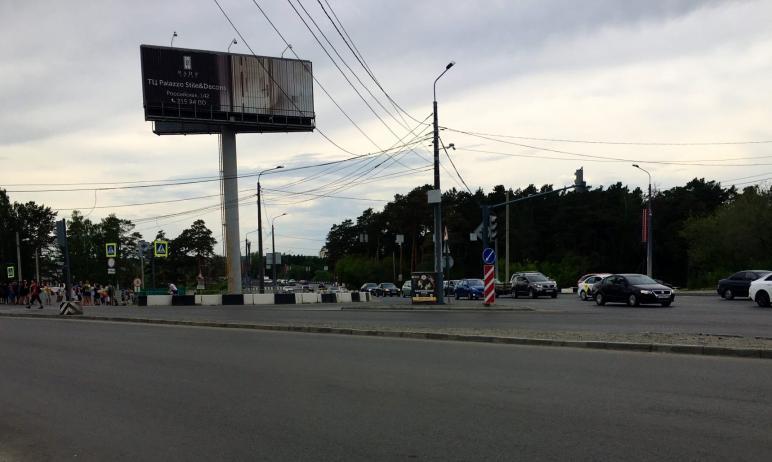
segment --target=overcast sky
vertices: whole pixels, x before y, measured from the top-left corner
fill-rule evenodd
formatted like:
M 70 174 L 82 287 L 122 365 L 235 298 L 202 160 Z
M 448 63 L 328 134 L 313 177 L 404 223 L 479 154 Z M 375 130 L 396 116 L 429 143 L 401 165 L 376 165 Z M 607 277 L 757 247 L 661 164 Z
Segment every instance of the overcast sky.
M 636 161 L 652 173 L 657 188 L 669 188 L 699 176 L 729 183 L 768 182 L 772 174 L 772 143 L 662 146 L 650 143 L 713 143 L 772 140 L 772 91 L 772 1 L 614 1 L 610 0 L 408 1 L 327 0 L 383 87 L 406 112 L 421 121 L 431 113 L 432 82 L 452 59 L 457 63 L 438 83 L 440 125 L 459 130 L 508 136 L 504 143 L 443 130 L 443 141 L 459 148 L 450 152 L 461 175 L 472 189 L 500 184 L 517 189 L 532 184 L 570 185 L 575 170 L 583 165 L 587 182 L 595 187 L 621 182 L 645 188 L 647 176 L 629 165 Z M 236 33 L 212 0 L 164 1 L 2 1 L 0 9 L 0 186 L 12 191 L 64 188 L 55 183 L 79 183 L 78 189 L 112 186 L 119 182 L 217 176 L 218 136 L 155 136 L 143 115 L 139 55 L 139 44 L 169 45 L 173 30 L 178 33 L 174 46 L 224 51 Z M 325 198 L 266 191 L 266 219 L 286 211 L 288 215 L 277 220 L 276 251 L 317 255 L 331 224 L 358 216 L 368 205 L 378 209 L 394 195 L 432 181 L 432 171 L 405 172 L 430 165 L 431 145 L 423 140 L 414 150 L 347 185 L 358 165 L 263 176 L 264 188 L 340 196 Z M 316 125 L 341 148 L 359 155 L 394 145 L 418 124 L 406 115 L 391 118 L 360 86 L 359 90 L 385 121 L 378 120 L 343 78 L 291 7 L 303 12 L 297 1 L 256 0 L 300 57 L 312 61 L 317 80 L 372 141 L 362 135 L 317 85 L 314 89 Z M 217 181 L 183 186 L 102 191 L 10 192 L 12 200 L 41 202 L 59 210 L 65 218 L 76 207 L 96 220 L 110 213 L 137 221 L 137 229 L 150 239 L 161 228 L 172 238 L 199 217 L 221 238 Z M 318 134 L 238 134 L 239 174 L 250 173 L 279 164 L 292 167 L 351 157 Z M 251 0 L 219 0 L 243 37 L 232 51 L 249 54 L 245 42 L 259 55 L 281 55 L 286 46 Z M 393 115 L 396 111 L 364 73 L 315 0 L 301 2 L 347 62 Z M 241 209 L 241 238 L 256 228 L 255 199 L 246 199 Z M 442 188 L 463 187 L 443 155 Z M 601 144 L 532 140 L 515 137 L 619 142 L 644 144 Z M 239 180 L 245 197 L 255 189 L 254 177 Z M 121 207 L 117 205 L 184 199 L 180 202 Z

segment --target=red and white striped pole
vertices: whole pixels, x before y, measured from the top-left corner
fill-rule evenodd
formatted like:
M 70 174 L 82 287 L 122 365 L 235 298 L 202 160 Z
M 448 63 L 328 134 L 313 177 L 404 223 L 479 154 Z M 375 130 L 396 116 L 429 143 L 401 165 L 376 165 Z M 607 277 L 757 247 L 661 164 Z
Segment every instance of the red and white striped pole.
M 486 264 L 484 267 L 484 305 L 489 306 L 495 303 L 495 282 L 494 277 L 495 273 L 495 269 L 494 265 L 490 265 Z

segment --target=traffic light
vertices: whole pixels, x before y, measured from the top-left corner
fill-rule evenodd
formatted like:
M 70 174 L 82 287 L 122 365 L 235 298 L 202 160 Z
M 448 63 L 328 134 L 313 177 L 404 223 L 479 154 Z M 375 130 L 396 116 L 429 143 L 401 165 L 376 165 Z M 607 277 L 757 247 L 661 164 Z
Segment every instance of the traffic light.
M 489 225 L 488 229 L 489 233 L 489 238 L 492 239 L 496 239 L 497 235 L 497 217 L 495 214 L 491 214 L 490 216 L 489 214 Z
M 575 171 L 575 175 L 574 188 L 577 192 L 586 192 L 588 188 L 587 187 L 586 183 L 583 178 L 583 167 Z

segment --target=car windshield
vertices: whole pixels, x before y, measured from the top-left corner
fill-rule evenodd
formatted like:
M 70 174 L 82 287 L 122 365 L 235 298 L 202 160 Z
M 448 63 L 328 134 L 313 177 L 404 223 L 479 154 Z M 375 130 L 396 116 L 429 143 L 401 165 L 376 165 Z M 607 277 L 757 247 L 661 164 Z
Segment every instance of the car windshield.
M 656 281 L 649 277 L 644 275 L 634 275 L 626 277 L 629 283 L 634 285 L 649 284 L 658 284 Z
M 468 281 L 468 285 L 471 287 L 483 287 L 484 285 L 482 280 L 480 279 L 469 279 Z
M 392 289 L 396 288 L 396 286 L 394 284 L 390 283 L 385 283 L 381 285 L 383 285 L 383 288 Z
M 377 284 L 373 283 L 368 283 L 364 285 L 366 286 L 364 287 L 369 287 L 367 288 L 373 287 L 377 287 Z
M 535 274 L 527 274 L 526 277 L 529 281 L 536 282 L 545 282 L 550 280 L 542 274 L 538 273 L 533 273 Z

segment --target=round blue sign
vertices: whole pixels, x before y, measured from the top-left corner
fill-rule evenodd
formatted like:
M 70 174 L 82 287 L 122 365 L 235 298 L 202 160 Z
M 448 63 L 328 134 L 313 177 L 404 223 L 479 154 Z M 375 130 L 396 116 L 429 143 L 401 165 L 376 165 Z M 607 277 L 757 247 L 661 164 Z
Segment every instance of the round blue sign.
M 491 248 L 485 248 L 482 254 L 482 258 L 484 263 L 490 265 L 495 264 L 496 258 L 495 251 Z

